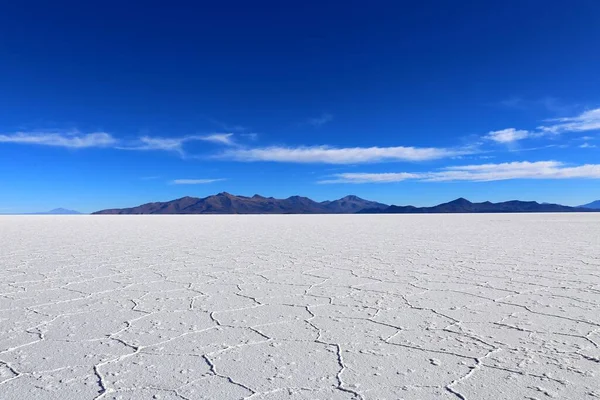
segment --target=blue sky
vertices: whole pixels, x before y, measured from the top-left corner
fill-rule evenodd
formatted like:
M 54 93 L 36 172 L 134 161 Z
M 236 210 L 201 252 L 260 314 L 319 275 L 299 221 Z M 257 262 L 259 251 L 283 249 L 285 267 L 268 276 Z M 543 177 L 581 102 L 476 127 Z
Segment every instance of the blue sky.
M 431 205 L 463 196 L 474 201 L 524 199 L 576 205 L 600 199 L 600 3 L 596 1 L 510 1 L 500 2 L 308 1 L 297 3 L 275 1 L 181 2 L 5 2 L 0 6 L 0 213 L 38 211 L 63 206 L 85 212 L 227 191 L 234 194 L 285 197 L 299 193 L 321 201 L 350 194 L 394 204 Z

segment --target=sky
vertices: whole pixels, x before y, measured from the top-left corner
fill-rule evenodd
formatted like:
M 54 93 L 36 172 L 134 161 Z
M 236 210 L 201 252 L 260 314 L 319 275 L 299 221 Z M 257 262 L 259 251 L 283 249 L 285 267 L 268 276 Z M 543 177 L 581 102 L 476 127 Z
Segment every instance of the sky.
M 352 194 L 390 204 L 427 206 L 465 196 L 472 201 L 532 200 L 577 205 L 600 199 L 600 1 L 510 0 L 501 2 L 407 1 L 331 1 L 109 2 L 59 1 L 0 2 L 0 213 L 35 212 L 61 207 L 87 212 L 191 196 L 203 197 L 223 191 L 241 195 L 258 194 L 280 198 L 301 194 L 320 201 Z

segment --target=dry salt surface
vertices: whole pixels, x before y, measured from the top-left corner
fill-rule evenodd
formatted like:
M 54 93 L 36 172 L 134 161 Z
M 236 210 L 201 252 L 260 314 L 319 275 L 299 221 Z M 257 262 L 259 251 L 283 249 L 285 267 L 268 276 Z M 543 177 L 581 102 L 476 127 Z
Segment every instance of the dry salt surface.
M 0 217 L 0 400 L 11 399 L 418 399 L 600 399 L 600 215 L 527 214 L 521 215 L 152 216 L 36 216 Z

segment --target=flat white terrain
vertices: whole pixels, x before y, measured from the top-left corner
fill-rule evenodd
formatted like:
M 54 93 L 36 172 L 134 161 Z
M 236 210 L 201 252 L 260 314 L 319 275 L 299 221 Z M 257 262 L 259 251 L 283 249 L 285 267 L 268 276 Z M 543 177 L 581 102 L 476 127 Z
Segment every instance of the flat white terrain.
M 294 399 L 600 399 L 600 214 L 532 214 L 522 215 L 138 216 L 0 216 L 0 399 Z

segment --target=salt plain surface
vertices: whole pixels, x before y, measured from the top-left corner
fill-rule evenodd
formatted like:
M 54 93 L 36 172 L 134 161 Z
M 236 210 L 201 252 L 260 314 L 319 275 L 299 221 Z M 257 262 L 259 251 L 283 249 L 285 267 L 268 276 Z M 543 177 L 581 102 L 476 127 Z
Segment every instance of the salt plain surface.
M 294 399 L 600 399 L 600 214 L 534 214 L 524 215 L 145 216 L 36 216 L 0 217 L 0 399 Z

